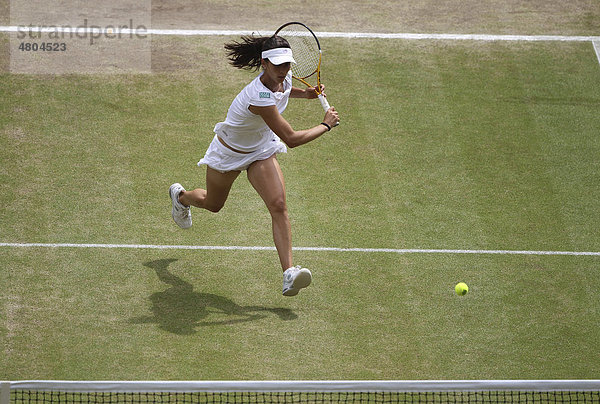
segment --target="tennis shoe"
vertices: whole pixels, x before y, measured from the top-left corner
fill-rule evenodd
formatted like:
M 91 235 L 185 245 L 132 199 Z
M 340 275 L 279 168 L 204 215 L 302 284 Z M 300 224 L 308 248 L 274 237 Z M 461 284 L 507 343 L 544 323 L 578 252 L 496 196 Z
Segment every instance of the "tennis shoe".
M 299 266 L 294 266 L 296 267 L 291 267 L 286 270 L 283 275 L 283 296 L 293 296 L 297 295 L 300 289 L 308 287 L 311 283 L 312 279 L 312 273 L 307 269 Z
M 186 190 L 178 183 L 175 183 L 170 186 L 169 191 L 170 196 L 172 201 L 172 216 L 176 224 L 180 227 L 184 229 L 189 229 L 192 225 L 192 220 L 190 207 L 185 206 L 179 202 L 179 196 L 181 192 Z

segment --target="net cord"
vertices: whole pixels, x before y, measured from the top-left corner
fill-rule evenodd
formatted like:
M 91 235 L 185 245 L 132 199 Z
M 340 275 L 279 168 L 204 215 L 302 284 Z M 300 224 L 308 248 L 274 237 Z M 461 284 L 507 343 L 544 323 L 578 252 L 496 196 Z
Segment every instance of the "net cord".
M 2 387 L 0 404 L 8 404 L 7 398 L 12 390 L 51 390 L 73 392 L 284 392 L 367 392 L 371 391 L 390 392 L 427 392 L 478 391 L 524 391 L 541 392 L 564 391 L 600 391 L 600 380 L 463 380 L 433 381 L 422 380 L 418 381 L 233 381 L 78 381 L 32 380 L 30 381 L 11 381 L 1 382 Z

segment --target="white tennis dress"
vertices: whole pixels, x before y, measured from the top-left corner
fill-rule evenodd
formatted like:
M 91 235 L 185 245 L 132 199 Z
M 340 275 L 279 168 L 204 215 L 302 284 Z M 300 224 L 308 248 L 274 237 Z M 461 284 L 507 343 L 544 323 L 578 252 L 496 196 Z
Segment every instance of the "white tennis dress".
M 235 171 L 241 171 L 247 169 L 252 162 L 266 159 L 276 153 L 283 153 L 287 152 L 286 146 L 280 139 L 268 126 L 260 116 L 253 113 L 249 110 L 249 106 L 268 106 L 275 105 L 281 114 L 286 109 L 292 88 L 292 76 L 290 71 L 283 83 L 284 92 L 273 92 L 264 85 L 260 80 L 262 73 L 258 76 L 237 95 L 230 107 L 225 121 L 217 124 L 214 128 L 215 136 L 204 156 L 197 165 L 206 165 L 220 172 Z M 219 141 L 218 137 L 235 149 L 246 153 L 238 153 L 226 147 Z

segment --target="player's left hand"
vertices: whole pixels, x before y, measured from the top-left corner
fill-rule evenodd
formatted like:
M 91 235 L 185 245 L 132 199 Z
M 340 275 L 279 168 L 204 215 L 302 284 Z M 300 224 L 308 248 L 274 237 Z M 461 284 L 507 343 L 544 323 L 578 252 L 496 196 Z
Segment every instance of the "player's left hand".
M 307 97 L 309 99 L 313 99 L 318 98 L 318 93 L 316 89 L 316 87 L 310 87 L 306 89 Z M 325 87 L 322 83 L 319 88 L 320 88 L 320 92 L 325 96 L 324 89 Z

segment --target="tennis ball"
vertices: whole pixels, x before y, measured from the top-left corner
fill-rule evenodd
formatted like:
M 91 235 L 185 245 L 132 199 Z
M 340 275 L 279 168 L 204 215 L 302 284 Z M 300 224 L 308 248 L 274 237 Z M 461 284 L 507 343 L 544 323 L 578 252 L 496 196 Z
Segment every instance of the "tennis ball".
M 468 293 L 468 286 L 466 283 L 462 282 L 456 284 L 455 289 L 456 294 L 460 296 L 462 296 Z

